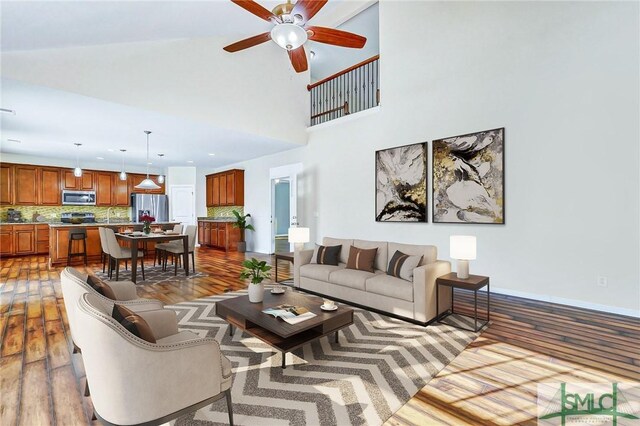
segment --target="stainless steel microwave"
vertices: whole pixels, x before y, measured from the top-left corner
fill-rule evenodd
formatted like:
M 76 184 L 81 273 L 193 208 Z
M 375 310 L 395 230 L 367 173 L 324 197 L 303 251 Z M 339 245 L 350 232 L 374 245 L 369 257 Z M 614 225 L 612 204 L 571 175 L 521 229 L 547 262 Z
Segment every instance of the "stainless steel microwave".
M 62 190 L 62 205 L 96 205 L 96 192 L 86 190 L 82 191 L 68 190 Z

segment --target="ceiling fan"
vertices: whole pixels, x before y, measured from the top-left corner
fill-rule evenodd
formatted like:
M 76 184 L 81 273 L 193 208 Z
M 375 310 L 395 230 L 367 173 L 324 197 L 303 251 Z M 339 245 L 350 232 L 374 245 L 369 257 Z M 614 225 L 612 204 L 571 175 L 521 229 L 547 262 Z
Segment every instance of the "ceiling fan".
M 365 37 L 345 31 L 323 27 L 307 25 L 308 21 L 326 4 L 328 0 L 299 0 L 293 5 L 290 0 L 275 7 L 271 12 L 252 0 L 231 0 L 231 1 L 253 14 L 265 20 L 275 24 L 271 31 L 245 39 L 224 47 L 225 51 L 233 53 L 272 40 L 281 47 L 287 50 L 289 57 L 294 68 L 298 73 L 306 71 L 308 67 L 307 58 L 303 45 L 307 40 L 311 40 L 322 43 L 351 48 L 362 48 L 366 42 Z

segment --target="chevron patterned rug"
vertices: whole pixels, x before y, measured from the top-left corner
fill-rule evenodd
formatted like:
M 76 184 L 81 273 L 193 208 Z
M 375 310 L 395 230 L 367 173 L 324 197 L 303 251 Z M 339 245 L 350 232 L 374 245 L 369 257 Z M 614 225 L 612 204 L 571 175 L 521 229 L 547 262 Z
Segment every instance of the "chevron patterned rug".
M 287 369 L 281 369 L 281 354 L 260 340 L 236 331 L 233 336 L 229 336 L 228 324 L 215 315 L 215 303 L 221 300 L 246 294 L 246 290 L 167 306 L 177 312 L 180 330 L 190 330 L 204 337 L 215 338 L 233 365 L 232 397 L 234 410 L 234 423 L 238 425 L 381 425 L 479 335 L 442 324 L 423 327 L 354 307 L 354 324 L 340 331 L 338 344 L 326 337 L 306 345 L 287 355 Z M 223 399 L 211 405 L 174 421 L 175 426 L 228 424 L 226 403 Z M 448 319 L 469 326 L 471 321 L 457 316 Z
M 199 272 L 193 273 L 191 269 L 189 277 L 185 276 L 184 269 L 178 269 L 177 275 L 174 275 L 174 268 L 168 266 L 166 271 L 163 271 L 161 266 L 153 266 L 145 265 L 145 280 L 142 279 L 142 274 L 139 267 L 137 271 L 137 284 L 156 284 L 163 283 L 172 284 L 170 283 L 178 284 L 185 283 L 186 280 L 208 276 L 207 274 Z M 119 280 L 131 280 L 131 275 L 130 264 L 128 270 L 124 270 L 124 264 L 122 264 L 119 274 Z M 99 278 L 106 281 L 109 281 L 108 274 L 100 269 L 95 271 L 94 274 Z M 115 272 L 114 270 L 112 279 L 115 280 Z

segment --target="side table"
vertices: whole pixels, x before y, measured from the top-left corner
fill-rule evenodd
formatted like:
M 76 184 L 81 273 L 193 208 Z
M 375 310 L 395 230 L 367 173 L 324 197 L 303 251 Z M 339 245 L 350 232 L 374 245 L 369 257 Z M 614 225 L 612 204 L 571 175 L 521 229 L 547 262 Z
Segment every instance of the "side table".
M 294 253 L 292 252 L 279 252 L 274 253 L 275 275 L 274 280 L 277 284 L 278 282 L 278 260 L 286 260 L 291 262 L 292 264 L 294 261 Z
M 465 279 L 458 278 L 456 273 L 454 272 L 436 278 L 436 312 L 439 313 L 439 287 L 444 286 L 451 287 L 451 310 L 442 314 L 437 317 L 436 322 L 454 326 L 465 330 L 477 332 L 490 321 L 490 282 L 489 277 L 476 275 L 469 275 L 469 278 Z M 442 321 L 450 315 L 454 314 L 454 292 L 455 288 L 474 291 L 474 329 L 470 329 Z M 487 308 L 486 320 L 478 322 L 478 312 L 477 299 L 478 291 L 486 286 Z

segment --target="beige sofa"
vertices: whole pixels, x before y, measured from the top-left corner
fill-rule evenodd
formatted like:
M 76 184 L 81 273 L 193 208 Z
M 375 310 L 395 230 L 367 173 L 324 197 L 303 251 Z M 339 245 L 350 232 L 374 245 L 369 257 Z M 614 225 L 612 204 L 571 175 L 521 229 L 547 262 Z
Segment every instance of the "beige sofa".
M 313 250 L 299 250 L 294 253 L 294 284 L 297 288 L 338 300 L 370 308 L 425 325 L 436 318 L 436 278 L 450 272 L 452 267 L 448 261 L 437 260 L 437 247 L 429 245 L 413 245 L 388 242 L 346 239 L 339 239 L 326 237 L 322 240 L 324 246 L 342 245 L 338 266 L 324 265 L 311 263 Z M 386 274 L 388 263 L 396 250 L 411 255 L 424 256 L 414 271 L 412 283 Z M 345 268 L 351 245 L 360 248 L 378 248 L 374 264 L 375 273 Z M 443 286 L 440 290 L 440 314 L 451 308 L 451 289 Z

